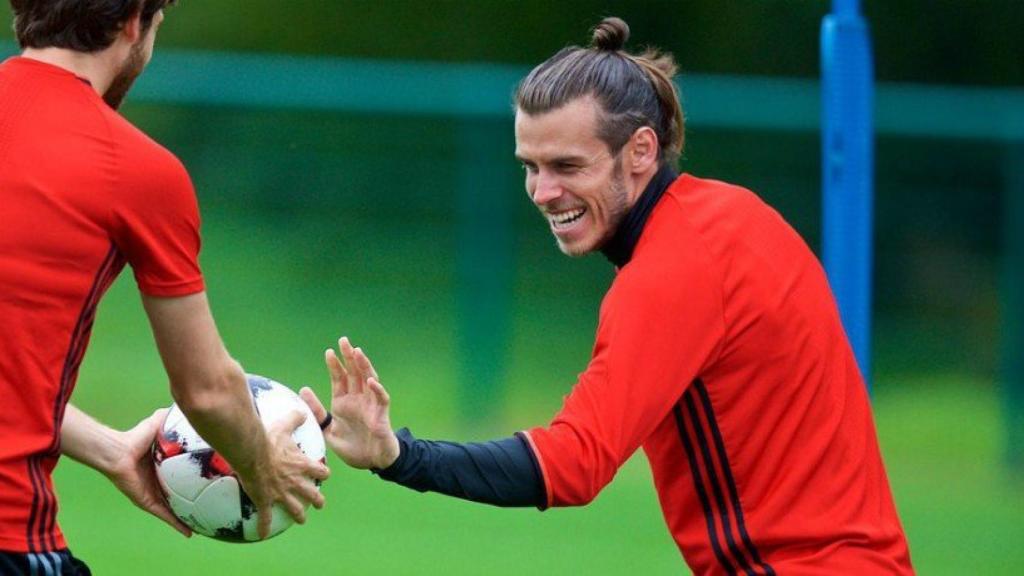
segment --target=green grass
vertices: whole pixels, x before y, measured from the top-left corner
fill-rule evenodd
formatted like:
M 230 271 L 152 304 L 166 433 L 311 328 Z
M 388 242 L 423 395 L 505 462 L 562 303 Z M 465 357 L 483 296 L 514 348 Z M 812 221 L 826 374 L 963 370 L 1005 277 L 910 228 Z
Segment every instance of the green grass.
M 989 384 L 966 378 L 940 377 L 892 377 L 879 382 L 880 391 L 875 400 L 876 417 L 890 479 L 908 536 L 915 565 L 921 574 L 1009 574 L 1024 572 L 1024 477 L 1013 478 L 1002 465 L 1003 433 L 998 397 Z
M 453 244 L 429 242 L 436 222 L 401 222 L 401 234 L 374 219 L 306 213 L 290 227 L 263 215 L 215 207 L 206 211 L 204 261 L 213 308 L 227 345 L 248 369 L 298 386 L 326 387 L 320 352 L 343 332 L 366 344 L 394 398 L 393 420 L 422 436 L 477 440 L 547 421 L 588 358 L 597 307 L 610 273 L 600 258 L 570 262 L 557 254 L 543 230 L 525 232 L 519 237 L 504 385 L 486 419 L 460 413 L 459 358 L 466 353 L 456 338 Z M 71 461 L 63 461 L 56 472 L 61 522 L 73 550 L 102 575 L 144 571 L 155 576 L 206 573 L 297 574 L 309 573 L 460 574 L 681 574 L 686 568 L 665 528 L 643 456 L 635 457 L 593 504 L 584 508 L 546 511 L 498 509 L 403 489 L 342 465 L 332 457 L 333 478 L 323 486 L 329 506 L 271 542 L 234 546 L 196 537 L 188 541 L 132 507 L 101 476 Z M 882 375 L 876 381 L 875 409 L 882 447 L 916 567 L 923 574 L 990 574 L 1024 572 L 1024 489 L 1004 476 L 999 462 L 1000 436 L 998 403 L 990 383 L 955 377 Z M 125 428 L 171 399 L 129 272 L 120 279 L 102 305 L 73 401 L 108 423 Z

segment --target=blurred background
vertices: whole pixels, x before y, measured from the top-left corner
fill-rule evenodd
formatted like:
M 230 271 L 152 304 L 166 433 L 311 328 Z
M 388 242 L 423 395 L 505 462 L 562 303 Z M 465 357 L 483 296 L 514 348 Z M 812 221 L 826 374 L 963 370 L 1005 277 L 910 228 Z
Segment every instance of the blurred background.
M 370 354 L 394 400 L 393 422 L 427 438 L 484 440 L 548 421 L 588 360 L 599 305 L 614 271 L 599 255 L 573 261 L 562 256 L 523 192 L 521 172 L 513 158 L 511 89 L 529 69 L 565 45 L 589 42 L 589 29 L 605 15 L 622 16 L 633 28 L 631 47 L 658 46 L 676 54 L 688 126 L 682 170 L 747 186 L 774 205 L 817 252 L 821 241 L 819 33 L 829 3 L 791 0 L 596 1 L 184 0 L 167 12 L 154 60 L 123 108 L 124 115 L 182 158 L 194 179 L 204 218 L 203 263 L 214 313 L 228 347 L 249 371 L 328 394 L 321 352 L 345 334 Z M 916 568 L 923 574 L 1024 573 L 1024 483 L 1020 469 L 1022 424 L 1021 310 L 1024 210 L 1024 3 L 1014 0 L 868 0 L 864 8 L 872 33 L 878 81 L 873 402 L 883 453 Z M 100 574 L 147 573 L 342 574 L 373 570 L 388 574 L 680 574 L 686 570 L 661 518 L 645 460 L 638 454 L 592 505 L 567 511 L 499 510 L 395 487 L 331 460 L 334 476 L 324 487 L 329 507 L 275 540 L 256 545 L 230 545 L 195 537 L 189 542 L 136 510 L 96 473 L 65 460 L 56 473 L 61 522 L 73 550 Z M 126 427 L 171 400 L 131 275 L 124 274 L 103 302 L 73 401 L 113 426 Z M 0 32 L 0 55 L 17 51 L 6 25 Z M 3 2 L 0 21 L 11 22 L 9 4 Z

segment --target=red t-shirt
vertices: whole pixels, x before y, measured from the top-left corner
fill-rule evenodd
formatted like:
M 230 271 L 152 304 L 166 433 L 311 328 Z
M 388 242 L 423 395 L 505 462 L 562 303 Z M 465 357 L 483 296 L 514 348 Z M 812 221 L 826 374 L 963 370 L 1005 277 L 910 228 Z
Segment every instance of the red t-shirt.
M 908 549 L 881 460 L 868 398 L 822 268 L 808 247 L 774 210 L 743 188 L 683 175 L 670 186 L 651 214 L 629 262 L 622 267 L 603 302 L 592 360 L 550 425 L 526 432 L 539 460 L 550 506 L 585 505 L 612 479 L 619 468 L 641 445 L 649 460 L 663 513 L 673 537 L 694 574 L 912 574 Z
M 203 291 L 204 285 L 197 258 L 200 245 L 198 209 L 189 176 L 178 160 L 108 107 L 88 83 L 62 68 L 16 56 L 0 65 L 0 337 L 0 550 L 19 552 L 48 551 L 66 547 L 56 521 L 57 506 L 50 477 L 59 455 L 60 424 L 88 341 L 98 301 L 126 263 L 131 265 L 140 291 L 153 296 L 180 296 Z

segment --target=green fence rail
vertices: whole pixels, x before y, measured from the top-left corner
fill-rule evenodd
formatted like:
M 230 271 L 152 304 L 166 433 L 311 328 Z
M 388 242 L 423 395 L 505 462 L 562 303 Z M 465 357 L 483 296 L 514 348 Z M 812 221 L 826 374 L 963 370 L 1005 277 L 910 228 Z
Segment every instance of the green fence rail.
M 438 115 L 465 118 L 509 117 L 512 113 L 511 98 L 513 88 L 529 68 L 507 65 L 404 62 L 265 54 L 225 53 L 158 48 L 154 59 L 130 96 L 135 101 L 250 107 L 310 109 L 397 115 Z M 878 134 L 954 138 L 972 138 L 1005 141 L 1024 140 L 1024 89 L 971 88 L 882 83 L 877 90 L 876 123 Z M 820 126 L 820 89 L 817 80 L 698 74 L 685 74 L 680 83 L 690 126 L 795 131 L 817 131 Z M 0 42 L 0 58 L 17 52 L 14 44 Z

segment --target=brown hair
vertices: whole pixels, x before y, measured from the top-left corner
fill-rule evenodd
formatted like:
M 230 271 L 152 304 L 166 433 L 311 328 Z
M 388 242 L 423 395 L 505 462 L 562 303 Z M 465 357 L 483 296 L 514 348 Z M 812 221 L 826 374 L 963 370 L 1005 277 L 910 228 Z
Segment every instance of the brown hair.
M 684 119 L 676 88 L 672 81 L 678 69 L 672 55 L 650 48 L 638 56 L 622 49 L 629 36 L 629 27 L 623 20 L 609 16 L 594 28 L 591 45 L 587 48 L 573 46 L 563 49 L 535 68 L 518 86 L 515 97 L 516 107 L 528 114 L 541 114 L 558 108 L 580 97 L 591 96 L 599 102 L 602 109 L 598 130 L 599 136 L 616 154 L 639 127 L 647 126 L 654 130 L 659 140 L 661 162 L 674 163 L 682 151 L 684 143 Z
M 14 16 L 14 29 L 21 48 L 36 48 L 57 47 L 83 52 L 94 52 L 102 50 L 110 46 L 125 23 L 136 14 L 140 14 L 144 32 L 148 30 L 156 13 L 169 5 L 174 4 L 177 0 L 10 0 Z

